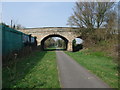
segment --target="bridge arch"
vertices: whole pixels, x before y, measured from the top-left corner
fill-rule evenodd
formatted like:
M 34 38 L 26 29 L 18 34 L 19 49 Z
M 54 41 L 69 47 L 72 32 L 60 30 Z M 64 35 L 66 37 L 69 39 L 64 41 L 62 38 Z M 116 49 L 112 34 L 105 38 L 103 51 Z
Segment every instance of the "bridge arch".
M 72 42 L 75 38 L 81 35 L 80 30 L 81 29 L 81 30 L 85 28 L 79 28 L 64 27 L 44 27 L 42 28 L 26 28 L 22 30 L 18 30 L 20 31 L 27 34 L 32 34 L 32 36 L 36 36 L 37 38 L 37 42 L 39 42 L 40 42 L 40 43 L 37 44 L 40 45 L 41 45 L 41 43 L 41 41 L 43 45 L 43 41 L 46 40 L 44 39 L 52 35 L 54 36 L 57 35 L 60 37 L 64 37 L 64 41 L 66 38 L 68 40 L 67 49 L 69 51 L 73 51 Z
M 68 45 L 69 40 L 65 37 L 61 35 L 57 34 L 49 34 L 51 35 L 44 36 L 44 38 L 40 41 L 41 47 L 44 51 L 44 45 L 46 40 L 51 37 L 59 37 L 65 41 L 66 48 L 65 48 L 67 51 Z

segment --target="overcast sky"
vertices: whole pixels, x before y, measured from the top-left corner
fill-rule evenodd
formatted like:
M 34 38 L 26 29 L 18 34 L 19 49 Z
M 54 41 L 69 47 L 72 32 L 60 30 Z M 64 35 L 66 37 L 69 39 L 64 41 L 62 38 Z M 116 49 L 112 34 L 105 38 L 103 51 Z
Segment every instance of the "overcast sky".
M 66 27 L 67 21 L 69 16 L 71 16 L 73 12 L 72 8 L 74 7 L 75 3 L 73 2 L 5 2 L 3 3 L 2 4 L 2 21 L 5 22 L 5 23 L 10 25 L 10 21 L 13 20 L 13 23 L 20 24 L 26 27 L 34 27 L 32 28 L 37 27 Z

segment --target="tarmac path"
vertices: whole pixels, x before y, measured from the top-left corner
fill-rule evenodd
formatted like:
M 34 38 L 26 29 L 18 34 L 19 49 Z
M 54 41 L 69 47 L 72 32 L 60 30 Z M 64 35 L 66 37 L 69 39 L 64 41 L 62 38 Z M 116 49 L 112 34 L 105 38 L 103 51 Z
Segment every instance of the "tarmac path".
M 83 67 L 70 57 L 67 55 L 62 51 L 56 51 L 57 59 L 58 68 L 60 80 L 61 86 L 63 88 L 110 88 L 110 87 L 96 76 L 88 71 L 88 70 Z

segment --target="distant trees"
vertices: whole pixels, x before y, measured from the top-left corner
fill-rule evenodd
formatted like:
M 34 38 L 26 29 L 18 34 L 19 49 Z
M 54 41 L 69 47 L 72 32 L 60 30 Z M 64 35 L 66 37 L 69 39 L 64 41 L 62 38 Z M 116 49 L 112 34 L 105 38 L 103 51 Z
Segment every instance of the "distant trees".
M 57 47 L 64 48 L 66 48 L 66 44 L 64 40 L 60 39 L 59 39 L 55 41 L 57 42 L 56 43 Z
M 56 42 L 57 47 L 62 47 L 62 43 L 61 39 L 57 39 Z
M 112 8 L 114 4 L 113 2 L 76 2 L 75 4 L 75 8 L 72 10 L 74 10 L 73 15 L 69 17 L 68 21 L 68 25 L 81 27 L 92 28 L 99 28 L 103 26 L 106 22 L 106 17 L 107 19 L 108 14 Z
M 54 37 L 52 37 L 48 38 L 45 42 L 45 48 L 52 48 L 50 47 L 55 48 L 64 48 L 65 49 L 66 48 L 66 44 L 64 40 L 60 39 L 54 39 Z
M 49 38 L 45 41 L 45 48 L 49 48 L 50 47 L 55 46 L 55 40 L 51 37 Z
M 79 30 L 81 34 L 80 35 L 84 41 L 83 46 L 88 48 L 91 47 L 93 48 L 93 45 L 96 51 L 96 47 L 100 48 L 97 50 L 105 50 L 114 55 L 117 55 L 117 52 L 116 52 L 118 44 L 118 32 L 120 21 L 120 1 L 119 3 L 111 2 L 77 2 L 76 1 L 75 6 L 73 9 L 73 14 L 68 18 L 68 22 L 67 25 L 78 27 L 80 28 Z
M 117 8 L 117 4 L 113 2 L 76 2 L 75 5 L 73 14 L 68 19 L 68 25 L 72 26 L 76 26 L 82 28 L 86 28 L 84 29 L 80 29 L 81 35 L 84 40 L 86 39 L 90 39 L 87 41 L 90 41 L 92 43 L 96 43 L 102 40 L 105 40 L 109 38 L 110 37 L 111 39 L 111 35 L 116 33 L 117 30 L 115 30 L 117 27 L 117 23 L 118 21 L 116 9 Z M 105 29 L 102 29 L 103 28 Z

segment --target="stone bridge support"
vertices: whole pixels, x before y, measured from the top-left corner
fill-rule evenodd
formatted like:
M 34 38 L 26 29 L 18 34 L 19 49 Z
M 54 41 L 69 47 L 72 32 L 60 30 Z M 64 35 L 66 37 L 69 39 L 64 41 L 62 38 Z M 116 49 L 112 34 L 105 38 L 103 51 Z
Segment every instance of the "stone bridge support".
M 67 51 L 73 51 L 72 45 L 72 41 L 70 41 L 68 42 Z

